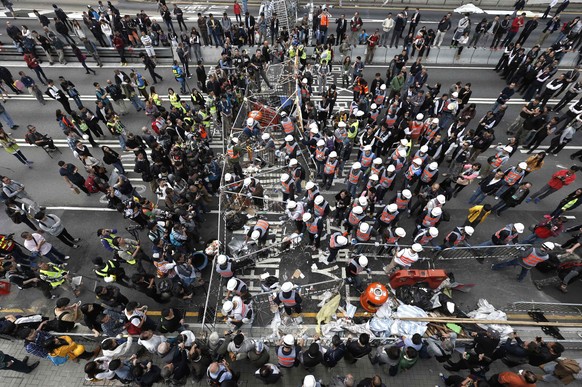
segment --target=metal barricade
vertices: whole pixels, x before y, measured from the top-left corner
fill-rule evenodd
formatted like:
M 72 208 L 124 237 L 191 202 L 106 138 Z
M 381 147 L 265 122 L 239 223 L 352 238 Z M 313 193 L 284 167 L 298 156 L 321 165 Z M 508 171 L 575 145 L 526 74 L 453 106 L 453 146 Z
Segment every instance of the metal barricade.
M 515 244 L 517 245 L 489 246 L 479 246 L 457 247 L 443 249 L 438 255 L 437 260 L 455 260 L 478 259 L 502 259 L 506 260 L 515 258 L 521 255 L 522 252 L 532 246 L 528 244 Z

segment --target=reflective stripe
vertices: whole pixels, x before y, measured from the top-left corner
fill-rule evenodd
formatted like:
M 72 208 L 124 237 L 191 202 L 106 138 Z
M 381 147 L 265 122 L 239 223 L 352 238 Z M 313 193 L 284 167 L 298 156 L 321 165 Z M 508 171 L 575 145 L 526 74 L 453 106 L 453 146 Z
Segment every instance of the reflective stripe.
M 380 184 L 382 187 L 387 188 L 391 185 L 394 180 L 396 176 L 396 173 L 394 173 L 390 176 L 388 176 L 388 172 L 386 171 L 384 171 L 380 178 Z
M 293 133 L 295 129 L 293 122 L 289 119 L 287 117 L 287 119 L 282 121 L 281 124 L 283 128 L 284 132 L 284 133 L 288 135 Z
M 453 243 L 454 246 L 456 246 L 460 243 L 465 239 L 465 236 L 459 232 L 454 230 L 447 235 L 445 239 L 448 241 L 451 235 L 457 235 L 457 237 L 455 241 Z
M 309 190 L 307 190 L 308 199 L 311 201 L 313 201 L 315 197 L 319 195 L 319 191 Z
M 383 210 L 381 214 L 380 219 L 381 221 L 388 224 L 394 220 L 397 214 L 397 213 L 394 214 L 389 212 L 387 209 L 387 205 Z
M 379 106 L 383 105 L 385 99 L 385 95 L 381 94 L 374 96 L 374 103 L 375 103 Z
M 325 161 L 327 156 L 326 153 L 326 149 L 325 147 L 320 150 L 319 147 L 315 149 L 315 159 L 318 161 L 323 162 Z
M 231 147 L 227 149 L 227 154 L 230 160 L 235 161 L 239 159 L 239 156 L 237 152 L 235 155 L 234 149 L 235 148 Z
M 281 367 L 289 368 L 294 366 L 296 357 L 296 352 L 295 347 L 292 347 L 292 351 L 288 354 L 284 354 L 282 349 L 284 348 L 280 346 L 277 350 L 277 354 L 278 362 Z
M 366 233 L 362 232 L 361 232 L 359 228 L 356 231 L 356 238 L 360 241 L 365 242 L 371 239 L 372 230 L 371 226 Z
M 291 155 L 296 148 L 297 144 L 296 143 L 290 144 L 286 143 L 285 145 L 285 149 L 288 154 Z
M 539 256 L 535 254 L 535 248 L 529 255 L 523 258 L 523 263 L 528 266 L 533 267 L 534 267 L 539 263 L 544 261 L 548 259 L 548 258 L 547 254 L 545 258 L 539 257 Z
M 351 259 L 349 263 L 349 265 L 352 265 L 356 267 L 356 275 L 361 273 L 364 269 L 359 263 L 356 259 Z
M 317 218 L 312 222 L 306 222 L 306 225 L 308 229 L 309 233 L 314 234 L 314 235 L 319 233 L 319 218 Z
M 353 211 L 350 211 L 348 218 L 348 224 L 349 222 L 352 226 L 356 226 L 362 220 L 365 215 L 364 214 L 360 215 L 355 214 Z
M 387 116 L 385 122 L 388 127 L 389 128 L 393 128 L 395 124 L 396 120 L 396 117 L 393 118 L 389 116 Z
M 261 219 L 257 221 L 257 222 L 254 229 L 257 230 L 262 230 L 262 234 L 263 234 L 267 231 L 269 227 L 269 223 L 266 221 Z
M 338 233 L 332 235 L 331 239 L 330 237 L 329 248 L 331 249 L 338 248 L 339 246 L 336 239 L 339 236 L 341 236 L 341 233 L 338 232 Z
M 423 122 L 418 122 L 420 121 L 413 120 L 410 125 L 409 127 L 411 131 L 410 137 L 413 139 L 417 139 L 419 138 L 423 128 L 424 124 Z
M 354 174 L 353 171 L 354 170 L 351 170 L 348 179 L 349 183 L 353 184 L 357 184 L 362 174 L 362 171 L 360 170 L 359 169 L 358 174 Z
M 396 262 L 404 266 L 409 266 L 411 265 L 418 260 L 418 256 L 416 253 L 412 253 L 412 255 L 406 255 L 411 253 L 409 249 L 404 249 L 401 254 L 399 251 L 395 257 Z
M 338 164 L 338 160 L 337 159 L 334 163 L 330 163 L 330 161 L 328 160 L 325 165 L 324 170 L 324 174 L 331 175 L 335 174 L 336 169 Z
M 492 166 L 495 168 L 498 168 L 503 162 L 504 160 L 505 159 L 500 157 L 496 154 L 490 164 Z
M 291 293 L 289 297 L 285 297 L 283 292 L 280 292 L 278 296 L 280 301 L 287 306 L 295 306 L 297 303 L 295 299 L 296 295 L 296 291 L 294 290 L 293 290 L 289 293 Z
M 371 151 L 369 155 L 367 155 L 364 153 L 366 152 L 362 153 L 360 161 L 361 165 L 361 166 L 366 168 L 370 166 L 372 163 L 375 156 Z
M 7 236 L 3 235 L 0 238 L 0 250 L 8 251 L 12 251 L 12 250 L 14 246 L 14 242 L 6 237 Z
M 227 261 L 226 268 L 222 269 L 219 264 L 218 266 L 217 264 L 216 269 L 217 273 L 223 277 L 228 278 L 233 276 L 235 274 L 234 273 L 232 269 L 232 263 L 229 261 Z
M 424 218 L 422 222 L 422 226 L 424 227 L 428 227 L 435 226 L 438 221 L 440 220 L 440 216 L 438 217 L 434 217 L 430 214 L 427 214 Z
M 281 182 L 281 183 L 283 190 L 284 193 L 289 193 L 291 192 L 291 188 L 289 182 L 290 181 L 285 181 L 287 182 Z
M 399 210 L 405 209 L 407 206 L 410 200 L 411 199 L 405 199 L 400 195 L 402 194 L 398 194 L 395 201 Z
M 422 174 L 421 175 L 420 180 L 425 183 L 429 183 L 435 175 L 436 171 L 430 171 L 427 166 L 427 168 L 424 169 Z
M 515 169 L 511 169 L 507 174 L 504 179 L 507 184 L 509 185 L 513 185 L 523 176 L 523 172 L 521 173 L 519 173 L 515 172 Z
M 314 204 L 314 214 L 317 216 L 324 216 L 327 203 L 327 202 L 323 201 L 324 206 L 321 206 L 315 203 Z
M 513 233 L 513 225 L 509 225 L 499 230 L 494 234 L 498 239 L 503 241 L 506 244 L 517 237 L 518 237 L 518 233 L 517 232 Z M 509 232 L 509 233 L 507 237 L 503 239 L 501 239 L 500 234 L 505 230 Z

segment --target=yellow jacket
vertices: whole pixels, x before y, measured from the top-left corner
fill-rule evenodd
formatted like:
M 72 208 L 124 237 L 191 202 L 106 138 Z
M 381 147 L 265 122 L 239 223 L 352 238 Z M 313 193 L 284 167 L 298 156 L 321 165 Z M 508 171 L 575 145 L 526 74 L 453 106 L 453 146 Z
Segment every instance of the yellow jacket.
M 68 336 L 61 336 L 58 338 L 65 340 L 68 344 L 60 347 L 52 351 L 50 355 L 55 357 L 59 356 L 60 357 L 64 357 L 68 356 L 69 359 L 72 360 L 76 358 L 80 355 L 86 351 L 83 345 L 78 344 L 72 340 L 72 338 Z
M 476 220 L 483 209 L 484 205 L 478 205 L 471 207 L 469 210 L 468 216 L 467 217 L 470 222 L 472 222 Z M 480 223 L 484 221 L 488 216 L 491 212 L 491 210 L 487 211 L 486 211 L 481 219 Z

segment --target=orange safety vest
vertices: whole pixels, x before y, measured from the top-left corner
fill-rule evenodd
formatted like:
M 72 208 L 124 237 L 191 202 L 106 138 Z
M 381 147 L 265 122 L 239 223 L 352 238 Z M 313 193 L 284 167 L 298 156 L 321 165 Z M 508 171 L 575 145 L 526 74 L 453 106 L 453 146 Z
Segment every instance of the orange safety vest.
M 268 229 L 269 228 L 269 224 L 267 221 L 260 219 L 259 219 L 256 224 L 255 226 L 255 230 L 260 230 L 263 232 L 260 234 L 264 235 Z
M 390 213 L 387 209 L 387 205 L 383 210 L 381 214 L 380 219 L 383 223 L 389 224 L 391 222 L 395 219 L 398 212 L 394 213 Z
M 415 175 L 415 172 L 419 171 L 419 168 L 415 168 L 414 165 L 410 165 L 406 172 L 405 172 L 404 176 L 408 181 L 412 180 Z
M 516 172 L 514 168 L 507 173 L 507 174 L 504 179 L 507 184 L 511 186 L 515 184 L 523 176 L 523 172 L 521 173 Z
M 388 176 L 388 171 L 387 173 L 386 169 L 380 177 L 380 185 L 385 188 L 387 188 L 391 185 L 394 180 L 396 176 L 396 173 L 394 173 L 390 176 Z
M 283 353 L 282 348 L 284 347 L 279 347 L 277 351 L 277 354 L 278 362 L 281 367 L 290 368 L 294 366 L 296 357 L 296 352 L 295 347 L 292 347 L 292 349 L 291 353 L 287 354 Z
M 329 175 L 334 175 L 338 164 L 338 160 L 336 158 L 335 162 L 331 163 L 328 158 L 328 160 L 324 167 L 324 174 Z
M 437 124 L 433 129 L 433 127 L 432 125 L 428 125 L 425 130 L 424 135 L 428 140 L 430 140 L 439 132 L 439 128 Z
M 391 117 L 389 114 L 386 118 L 385 122 L 388 127 L 389 128 L 393 128 L 395 124 L 396 120 L 396 117 Z
M 529 255 L 523 258 L 523 263 L 527 266 L 531 267 L 535 267 L 538 263 L 542 262 L 548 259 L 548 258 L 547 254 L 545 258 L 539 257 L 539 256 L 535 254 L 535 248 Z
M 457 235 L 457 239 L 453 242 L 453 245 L 456 246 L 460 243 L 465 239 L 465 237 L 462 233 L 456 232 L 458 231 L 453 230 L 446 236 L 445 240 L 449 240 L 449 237 L 454 234 Z
M 410 249 L 405 249 L 400 255 L 396 255 L 395 259 L 398 259 L 401 263 L 401 264 L 405 266 L 409 266 L 413 264 L 418 258 L 419 257 L 415 254 L 417 256 L 409 256 L 405 254 L 410 251 L 408 250 Z
M 311 201 L 313 201 L 316 196 L 319 195 L 319 191 L 307 190 L 308 199 Z
M 326 153 L 326 149 L 324 146 L 321 150 L 319 147 L 315 149 L 315 159 L 318 161 L 323 162 L 325 161 L 327 156 Z
M 370 118 L 375 122 L 379 115 L 379 110 L 374 110 L 370 112 Z
M 291 187 L 289 181 L 285 181 L 287 182 L 281 182 L 281 183 L 283 190 L 284 193 L 290 193 L 291 191 Z
M 411 138 L 415 140 L 419 138 L 422 131 L 423 126 L 424 126 L 423 122 L 419 122 L 419 121 L 414 120 L 410 122 L 409 127 L 411 131 L 411 135 L 410 133 Z
M 371 168 L 371 174 L 377 174 L 375 175 L 380 176 L 383 172 L 383 168 L 382 166 L 379 168 L 376 167 L 374 163 Z
M 374 103 L 375 103 L 379 106 L 383 105 L 385 99 L 385 95 L 383 94 L 379 94 L 374 97 Z
M 324 13 L 322 13 L 320 19 L 320 26 L 328 27 L 329 25 L 329 20 L 328 16 Z
M 234 149 L 235 148 L 231 147 L 227 149 L 227 154 L 232 161 L 236 161 L 239 159 L 239 155 L 237 152 L 235 155 Z
M 348 223 L 354 226 L 358 225 L 365 215 L 364 213 L 360 215 L 355 214 L 353 211 L 350 211 L 348 218 Z
M 349 183 L 354 184 L 358 184 L 359 181 L 362 174 L 362 170 L 358 170 L 358 174 L 354 174 L 353 171 L 354 170 L 351 170 L 349 175 L 348 178 Z
M 289 135 L 294 133 L 295 128 L 293 123 L 290 119 L 286 118 L 288 119 L 282 121 L 281 124 L 283 128 L 285 134 Z
M 372 227 L 370 227 L 366 233 L 362 232 L 361 232 L 359 228 L 356 231 L 356 237 L 359 241 L 364 242 L 366 242 L 370 240 L 372 231 Z
M 370 150 L 370 154 L 368 155 L 365 154 L 365 152 L 361 154 L 361 160 L 360 162 L 362 167 L 366 168 L 370 166 L 372 164 L 373 160 L 375 157 L 375 156 Z
M 324 206 L 321 206 L 315 203 L 314 204 L 313 211 L 314 209 L 314 214 L 317 216 L 322 216 L 325 214 L 325 210 L 327 202 L 323 201 Z
M 435 175 L 436 171 L 430 171 L 428 167 L 426 167 L 421 175 L 420 180 L 425 183 L 429 183 Z
M 288 155 L 291 155 L 294 151 L 297 145 L 296 143 L 291 144 L 287 143 L 285 145 L 285 149 Z
M 403 163 L 404 158 L 395 158 L 394 161 L 393 165 L 395 166 L 395 171 L 396 173 L 400 171 L 403 167 L 404 165 L 404 161 Z
M 422 222 L 422 226 L 427 228 L 435 226 L 438 221 L 440 220 L 440 216 L 438 217 L 434 217 L 430 214 L 427 214 L 424 218 Z
M 306 225 L 310 234 L 318 234 L 319 232 L 319 227 L 318 222 L 319 224 L 319 218 L 315 218 L 312 222 L 306 222 Z
M 399 210 L 401 210 L 406 208 L 410 200 L 411 199 L 407 199 L 403 198 L 401 194 L 398 194 L 395 201 Z
M 285 297 L 283 292 L 280 292 L 279 295 L 279 300 L 284 304 L 287 306 L 295 306 L 297 303 L 295 299 L 296 294 L 296 290 L 292 290 L 290 295 L 289 297 Z
M 400 237 L 394 234 L 393 233 L 391 230 L 388 230 L 388 235 L 385 236 L 385 243 L 392 244 L 396 242 Z
M 329 248 L 331 249 L 335 249 L 340 247 L 336 240 L 337 236 L 341 236 L 341 232 L 340 234 L 339 232 L 332 235 L 329 242 Z
M 506 230 L 510 233 L 509 234 L 503 241 L 506 245 L 507 244 L 514 239 L 519 235 L 517 232 L 513 233 L 513 226 L 510 227 L 508 226 L 505 227 L 497 231 L 494 235 L 500 240 L 501 240 L 500 233 Z
M 422 236 L 417 243 L 418 243 L 424 246 L 425 245 L 434 238 L 429 234 L 428 229 L 427 232 L 422 235 Z
M 497 155 L 495 155 L 493 160 L 491 161 L 490 165 L 495 168 L 498 168 L 503 162 L 505 160 Z

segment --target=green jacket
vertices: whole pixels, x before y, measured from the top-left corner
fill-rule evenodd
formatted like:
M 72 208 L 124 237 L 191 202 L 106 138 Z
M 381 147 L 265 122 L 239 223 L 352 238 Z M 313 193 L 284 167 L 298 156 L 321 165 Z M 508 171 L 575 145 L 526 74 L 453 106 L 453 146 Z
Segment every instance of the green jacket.
M 404 85 L 405 81 L 404 77 L 395 76 L 391 81 L 390 84 L 390 88 L 394 91 L 400 91 Z

